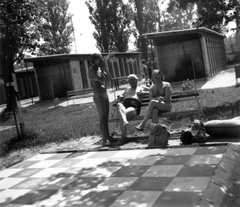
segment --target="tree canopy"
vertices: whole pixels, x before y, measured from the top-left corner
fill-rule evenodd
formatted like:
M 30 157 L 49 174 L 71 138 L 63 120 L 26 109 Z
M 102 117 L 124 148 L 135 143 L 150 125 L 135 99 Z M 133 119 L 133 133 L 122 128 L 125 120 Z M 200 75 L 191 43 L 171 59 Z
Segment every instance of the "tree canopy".
M 98 49 L 102 52 L 110 52 L 114 51 L 123 52 L 127 51 L 128 47 L 128 41 L 132 31 L 130 26 L 132 17 L 132 10 L 129 4 L 125 3 L 121 0 L 87 0 L 86 4 L 89 10 L 90 15 L 89 18 L 91 22 L 95 27 L 96 31 L 94 31 L 93 35 L 96 40 L 96 45 Z
M 39 50 L 38 54 L 43 55 L 62 54 L 71 52 L 71 44 L 73 41 L 73 28 L 71 20 L 72 16 L 68 11 L 69 7 L 69 2 L 66 0 L 42 0 L 43 8 L 41 12 L 41 24 L 38 25 L 38 29 L 44 42 L 40 44 Z
M 216 0 L 212 1 L 192 0 L 171 0 L 169 6 L 168 11 L 172 11 L 173 7 L 173 6 L 177 6 L 183 9 L 187 9 L 186 8 L 189 3 L 196 4 L 197 6 L 197 10 L 200 16 L 199 17 L 196 23 L 199 27 L 202 26 L 206 27 L 213 30 L 220 32 L 222 32 L 221 30 L 222 26 L 227 25 L 230 21 L 235 21 L 237 26 L 236 28 L 239 32 L 240 26 L 240 1 L 238 0 Z

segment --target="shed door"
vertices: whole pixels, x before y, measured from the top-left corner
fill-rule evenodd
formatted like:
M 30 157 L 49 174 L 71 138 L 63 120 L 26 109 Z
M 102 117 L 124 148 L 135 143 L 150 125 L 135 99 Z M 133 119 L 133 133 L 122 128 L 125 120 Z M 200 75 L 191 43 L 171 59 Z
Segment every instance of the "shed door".
M 84 61 L 79 61 L 80 63 L 81 79 L 82 78 L 83 89 L 88 88 L 89 88 L 87 79 L 88 79 L 85 66 Z

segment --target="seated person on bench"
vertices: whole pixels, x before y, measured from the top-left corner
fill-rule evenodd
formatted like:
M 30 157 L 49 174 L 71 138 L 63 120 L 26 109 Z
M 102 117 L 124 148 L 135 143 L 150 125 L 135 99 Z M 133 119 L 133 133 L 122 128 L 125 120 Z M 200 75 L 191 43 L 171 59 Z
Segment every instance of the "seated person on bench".
M 138 77 L 134 74 L 132 74 L 128 76 L 128 82 L 130 86 L 131 87 L 126 88 L 124 92 L 121 96 L 119 96 L 117 101 L 121 101 L 123 102 L 118 102 L 117 105 L 119 112 L 120 118 L 119 116 L 120 123 L 121 133 L 121 138 L 118 143 L 119 145 L 124 144 L 126 137 L 126 133 L 127 127 L 129 124 L 128 120 L 130 120 L 135 116 L 140 114 L 142 100 L 144 97 L 144 91 L 148 93 L 149 89 L 148 87 L 144 86 L 138 86 Z
M 161 112 L 170 112 L 172 107 L 171 100 L 172 89 L 170 83 L 168 82 L 163 81 L 164 77 L 162 73 L 158 70 L 154 70 L 152 73 L 152 79 L 153 85 L 150 87 L 149 92 L 149 97 L 151 100 L 149 103 L 145 116 L 141 123 L 137 126 L 135 128 L 140 131 L 143 131 L 146 123 L 148 119 L 152 118 L 153 123 L 158 123 L 158 113 Z

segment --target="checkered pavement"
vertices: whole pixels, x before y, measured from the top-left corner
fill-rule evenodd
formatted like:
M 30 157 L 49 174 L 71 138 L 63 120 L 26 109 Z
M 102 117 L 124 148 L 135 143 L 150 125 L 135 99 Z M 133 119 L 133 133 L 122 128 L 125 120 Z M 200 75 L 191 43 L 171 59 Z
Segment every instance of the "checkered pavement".
M 10 167 L 0 172 L 0 206 L 8 207 L 27 206 L 31 207 L 48 206 L 68 206 L 115 207 L 119 206 L 144 207 L 161 206 L 178 207 L 197 206 L 204 192 L 207 188 L 227 148 L 227 145 L 219 146 L 203 146 L 183 147 L 160 149 L 146 149 L 111 151 L 99 151 L 49 154 L 39 154 L 31 158 Z

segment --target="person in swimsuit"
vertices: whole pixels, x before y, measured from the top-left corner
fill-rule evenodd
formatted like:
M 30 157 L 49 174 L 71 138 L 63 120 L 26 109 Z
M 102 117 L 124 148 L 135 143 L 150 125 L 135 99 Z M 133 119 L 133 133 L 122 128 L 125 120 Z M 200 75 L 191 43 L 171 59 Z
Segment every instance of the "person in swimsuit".
M 128 82 L 130 86 L 131 87 L 127 87 L 122 95 L 118 97 L 117 102 L 115 105 L 117 105 L 119 112 L 120 118 L 121 137 L 118 143 L 120 145 L 124 144 L 126 137 L 127 126 L 129 125 L 128 119 L 129 120 L 130 120 L 135 116 L 140 114 L 141 108 L 142 100 L 144 97 L 144 91 L 149 91 L 149 88 L 145 86 L 138 86 L 138 77 L 134 74 L 132 74 L 128 76 Z
M 170 83 L 164 81 L 164 77 L 162 73 L 158 70 L 155 69 L 152 73 L 152 79 L 153 85 L 150 87 L 149 92 L 149 96 L 151 100 L 149 104 L 145 115 L 144 118 L 139 125 L 135 127 L 137 130 L 142 131 L 144 130 L 145 125 L 148 120 L 148 119 L 152 118 L 152 122 L 154 123 L 158 123 L 158 113 L 161 112 L 170 112 L 172 107 L 171 100 L 172 88 Z
M 95 104 L 100 118 L 100 130 L 103 140 L 102 144 L 104 145 L 107 143 L 107 139 L 110 143 L 114 139 L 110 137 L 109 132 L 108 126 L 109 106 L 109 100 L 107 92 L 107 83 L 111 81 L 113 79 L 112 78 L 105 66 L 105 62 L 100 54 L 93 54 L 92 56 L 91 54 L 92 62 L 93 66 L 90 68 L 88 73 L 93 89 L 93 94 L 94 92 L 93 99 Z

